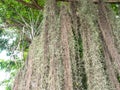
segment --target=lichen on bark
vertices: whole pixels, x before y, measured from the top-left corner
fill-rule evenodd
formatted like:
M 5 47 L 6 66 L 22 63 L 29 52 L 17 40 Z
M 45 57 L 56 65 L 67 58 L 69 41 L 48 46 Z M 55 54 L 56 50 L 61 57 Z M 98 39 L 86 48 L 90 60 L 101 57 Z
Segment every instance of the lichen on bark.
M 112 31 L 111 24 L 107 21 L 109 20 L 107 19 L 111 17 L 106 16 L 107 11 L 106 10 L 104 6 L 104 4 L 99 3 L 96 5 L 93 4 L 92 0 L 71 0 L 68 2 L 59 2 L 61 3 L 58 8 L 56 0 L 47 0 L 44 9 L 44 16 L 43 20 L 41 24 L 41 30 L 40 28 L 41 33 L 36 37 L 35 37 L 30 46 L 28 58 L 24 66 L 19 72 L 15 80 L 15 84 L 13 88 L 13 90 L 119 90 L 119 84 L 117 80 L 115 70 L 118 70 L 119 66 L 119 62 L 118 58 L 119 57 L 114 44 L 113 41 L 114 41 L 110 34 Z M 113 59 L 115 63 L 117 67 L 116 69 L 113 65 L 113 63 Z M 115 36 L 117 40 L 119 41 L 117 36 Z M 113 49 L 114 53 L 112 51 Z M 118 57 L 115 57 L 117 55 Z
M 88 90 L 108 90 L 110 89 L 108 85 L 108 82 L 106 73 L 104 69 L 104 63 L 101 63 L 105 60 L 101 51 L 102 50 L 102 46 L 99 34 L 100 34 L 98 25 L 97 20 L 98 15 L 97 17 L 96 7 L 93 5 L 92 1 L 88 0 L 84 1 L 85 0 L 81 0 L 80 5 L 79 14 L 81 25 L 80 29 L 83 43 L 83 59 L 85 63 L 85 67 L 87 78 L 87 80 Z

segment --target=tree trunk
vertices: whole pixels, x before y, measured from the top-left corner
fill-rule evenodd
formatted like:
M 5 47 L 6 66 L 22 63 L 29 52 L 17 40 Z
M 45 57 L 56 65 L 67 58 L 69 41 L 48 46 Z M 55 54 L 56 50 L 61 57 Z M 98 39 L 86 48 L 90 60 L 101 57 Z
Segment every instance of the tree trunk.
M 107 10 L 105 8 L 105 4 L 98 1 L 98 5 L 94 5 L 91 0 L 71 0 L 68 2 L 61 2 L 58 8 L 56 0 L 47 0 L 44 10 L 44 17 L 40 35 L 35 38 L 30 46 L 29 50 L 29 54 L 25 64 L 21 69 L 16 77 L 13 88 L 13 90 L 120 90 L 119 83 L 116 76 L 116 72 L 119 73 L 120 64 L 119 61 L 120 57 L 118 52 L 115 46 L 114 39 L 111 33 L 112 31 L 112 26 L 109 22 L 107 14 Z

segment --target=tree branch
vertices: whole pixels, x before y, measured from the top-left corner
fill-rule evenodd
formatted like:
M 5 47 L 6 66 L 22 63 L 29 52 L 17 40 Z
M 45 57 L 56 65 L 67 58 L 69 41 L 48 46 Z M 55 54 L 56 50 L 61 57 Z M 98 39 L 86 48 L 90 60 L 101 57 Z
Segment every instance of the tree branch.
M 29 8 L 33 8 L 39 10 L 43 9 L 43 7 L 42 7 L 36 3 L 37 4 L 32 3 L 28 3 L 22 0 L 15 0 L 25 5 L 26 6 L 31 7 Z
M 106 0 L 106 3 L 120 3 L 120 0 Z M 57 0 L 58 1 L 59 1 L 72 2 L 73 1 L 73 2 L 78 0 Z M 93 0 L 94 3 L 98 3 L 98 0 Z
M 109 3 L 120 3 L 120 0 L 107 0 L 104 2 Z M 99 0 L 93 0 L 94 3 L 98 3 Z
M 34 5 L 35 6 L 38 8 L 43 8 L 38 4 L 37 0 L 32 0 L 32 2 Z
M 30 7 L 31 8 L 37 9 L 38 10 L 42 10 L 44 8 L 38 4 L 35 0 L 32 0 L 32 3 L 28 3 L 22 0 L 15 0 L 25 5 L 26 6 Z M 120 0 L 107 0 L 106 3 L 120 3 Z M 76 1 L 78 0 L 56 0 L 58 1 L 69 2 Z M 93 0 L 94 3 L 98 3 L 98 0 Z

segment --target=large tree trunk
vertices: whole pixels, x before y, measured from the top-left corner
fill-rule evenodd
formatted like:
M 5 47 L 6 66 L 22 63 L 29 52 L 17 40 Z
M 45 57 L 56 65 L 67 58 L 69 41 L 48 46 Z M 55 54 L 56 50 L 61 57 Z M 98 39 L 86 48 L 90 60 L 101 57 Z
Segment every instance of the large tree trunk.
M 34 39 L 30 47 L 29 54 L 28 58 L 25 65 L 20 71 L 15 81 L 16 83 L 13 89 L 16 90 L 64 90 L 73 90 L 72 76 L 71 61 L 73 61 L 74 57 L 74 39 L 71 26 L 71 21 L 69 16 L 67 12 L 68 7 L 61 6 L 62 8 L 60 14 L 61 15 L 56 15 L 59 14 L 55 11 L 57 11 L 56 0 L 48 0 L 46 3 L 46 4 L 44 12 L 44 22 L 41 33 L 39 36 Z
M 40 35 L 35 38 L 30 46 L 29 50 L 29 54 L 25 64 L 19 72 L 16 77 L 14 86 L 12 90 L 120 90 L 119 83 L 116 76 L 120 71 L 120 65 L 119 61 L 120 57 L 115 45 L 113 35 L 111 34 L 112 30 L 112 26 L 109 22 L 107 14 L 107 10 L 105 8 L 105 4 L 100 2 L 96 5 L 92 4 L 92 0 L 71 0 L 68 2 L 62 2 L 57 8 L 57 4 L 56 0 L 47 0 L 44 10 L 44 17 Z M 115 39 L 119 40 L 116 35 Z M 117 41 L 117 46 L 119 46 L 118 43 Z

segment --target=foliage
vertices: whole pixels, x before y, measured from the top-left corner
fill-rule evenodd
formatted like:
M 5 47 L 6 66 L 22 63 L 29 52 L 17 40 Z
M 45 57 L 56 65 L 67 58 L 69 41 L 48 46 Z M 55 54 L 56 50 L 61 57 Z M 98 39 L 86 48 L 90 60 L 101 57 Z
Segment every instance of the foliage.
M 39 34 L 40 22 L 41 24 L 42 18 L 42 11 L 35 10 L 23 5 L 15 0 L 1 0 L 0 3 L 0 51 L 5 50 L 7 50 L 8 53 L 6 54 L 11 57 L 12 57 L 13 60 L 3 61 L 5 60 L 0 60 L 0 69 L 10 73 L 10 78 L 1 82 L 1 85 L 5 85 L 6 86 L 6 90 L 11 90 L 11 85 L 12 87 L 13 80 L 17 72 L 22 65 L 25 60 L 26 60 L 28 52 L 28 49 L 32 39 L 37 35 Z M 23 59 L 21 60 L 19 60 L 18 54 L 15 52 L 19 52 L 23 53 Z M 42 3 L 40 0 L 39 4 L 42 6 L 44 6 L 45 0 L 42 0 Z M 26 2 L 30 3 L 30 0 L 26 0 Z
M 11 90 L 11 89 L 13 82 L 15 76 L 20 67 L 22 66 L 23 62 L 22 60 L 18 60 L 14 61 L 10 60 L 4 61 L 5 60 L 0 60 L 0 70 L 4 70 L 4 71 L 9 73 L 10 75 L 8 79 L 3 80 L 0 84 L 1 85 L 5 85 L 6 86 L 6 90 Z
M 0 37 L 0 53 L 2 50 L 6 50 L 4 49 L 8 50 L 8 49 L 11 45 L 11 41 L 13 40 L 14 42 L 15 36 L 14 31 L 12 29 L 8 28 L 10 30 L 1 30 Z
M 11 60 L 3 61 L 5 60 L 0 60 L 0 70 L 4 70 L 3 69 L 8 72 L 14 70 L 19 69 L 21 67 L 22 63 L 22 61 L 20 60 L 13 61 Z
M 120 13 L 119 8 L 120 8 L 119 4 L 111 4 L 111 6 L 113 10 L 114 12 L 115 10 L 116 15 L 119 15 L 119 11 Z

